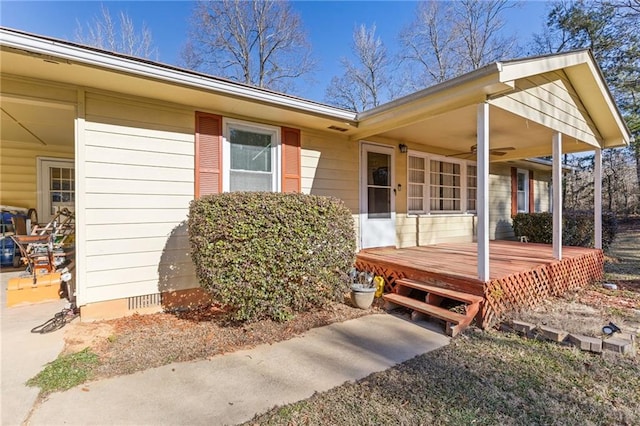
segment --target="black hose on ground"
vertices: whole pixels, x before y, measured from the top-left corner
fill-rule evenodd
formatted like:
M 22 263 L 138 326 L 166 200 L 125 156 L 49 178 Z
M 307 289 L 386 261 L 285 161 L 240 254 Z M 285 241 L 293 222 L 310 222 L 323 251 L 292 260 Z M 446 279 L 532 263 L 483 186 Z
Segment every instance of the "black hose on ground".
M 62 311 L 55 314 L 54 317 L 48 320 L 44 323 L 31 329 L 31 333 L 36 333 L 43 334 L 55 331 L 62 328 L 69 322 L 70 322 L 78 316 L 78 309 L 74 306 L 68 308 L 64 308 Z

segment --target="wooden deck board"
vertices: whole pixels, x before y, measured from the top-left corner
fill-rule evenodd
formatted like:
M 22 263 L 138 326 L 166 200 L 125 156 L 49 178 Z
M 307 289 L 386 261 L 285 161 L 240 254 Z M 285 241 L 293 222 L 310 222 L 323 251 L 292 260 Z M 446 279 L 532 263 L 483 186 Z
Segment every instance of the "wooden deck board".
M 387 247 L 379 249 L 364 249 L 358 255 L 359 259 L 389 263 L 426 271 L 480 282 L 477 278 L 477 248 L 476 243 L 442 244 L 396 249 Z M 556 262 L 553 256 L 552 247 L 546 244 L 524 243 L 505 241 L 491 241 L 489 250 L 490 256 L 490 279 L 497 279 L 505 276 Z M 583 255 L 593 249 L 577 247 L 563 247 L 563 258 Z

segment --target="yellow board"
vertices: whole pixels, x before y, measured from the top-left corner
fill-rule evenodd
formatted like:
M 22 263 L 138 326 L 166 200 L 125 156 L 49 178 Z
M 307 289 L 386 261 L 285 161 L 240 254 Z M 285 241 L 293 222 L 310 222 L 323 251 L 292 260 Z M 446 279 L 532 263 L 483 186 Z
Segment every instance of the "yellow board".
M 29 303 L 60 299 L 61 283 L 61 274 L 58 272 L 52 273 L 42 274 L 38 276 L 35 285 L 32 276 L 11 278 L 8 282 L 7 289 L 7 306 L 10 307 L 24 302 Z

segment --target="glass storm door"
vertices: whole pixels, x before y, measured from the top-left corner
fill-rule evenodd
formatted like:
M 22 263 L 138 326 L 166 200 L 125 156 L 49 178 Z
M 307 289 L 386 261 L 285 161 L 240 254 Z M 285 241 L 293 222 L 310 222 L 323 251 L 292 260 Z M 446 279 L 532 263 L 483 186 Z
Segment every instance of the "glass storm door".
M 393 161 L 394 149 L 389 147 L 362 143 L 361 148 L 361 180 L 360 224 L 361 248 L 391 246 L 396 246 L 395 217 L 395 196 L 393 182 Z

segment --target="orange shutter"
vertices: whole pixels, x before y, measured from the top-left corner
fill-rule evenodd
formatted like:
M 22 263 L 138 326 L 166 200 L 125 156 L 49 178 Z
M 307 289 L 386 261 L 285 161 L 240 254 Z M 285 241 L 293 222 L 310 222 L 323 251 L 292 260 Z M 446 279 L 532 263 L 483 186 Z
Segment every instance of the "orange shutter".
M 301 192 L 301 173 L 300 156 L 301 152 L 300 129 L 282 127 L 282 192 Z
M 517 210 L 517 168 L 511 166 L 511 215 L 512 217 L 516 215 L 518 211 Z
M 195 158 L 195 198 L 210 194 L 216 194 L 222 192 L 222 116 L 199 112 L 196 112 Z
M 529 210 L 530 214 L 535 212 L 535 207 L 534 202 L 535 204 L 534 193 L 534 174 L 533 170 L 530 170 L 529 173 L 529 188 L 528 186 L 529 192 L 528 196 L 529 198 Z

